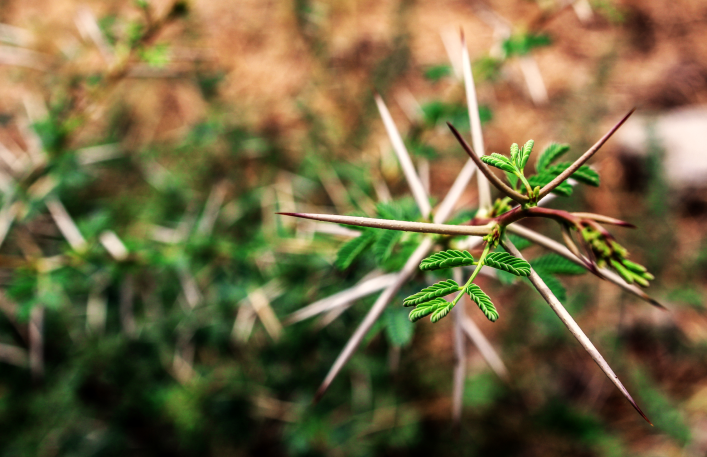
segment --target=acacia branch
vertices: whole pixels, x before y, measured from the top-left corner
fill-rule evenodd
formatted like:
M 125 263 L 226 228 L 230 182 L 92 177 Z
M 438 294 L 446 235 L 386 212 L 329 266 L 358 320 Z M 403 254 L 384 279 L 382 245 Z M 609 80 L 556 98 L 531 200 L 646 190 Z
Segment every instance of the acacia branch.
M 470 157 L 475 163 L 479 169 L 494 185 L 500 191 L 507 196 L 520 204 L 528 202 L 529 198 L 519 193 L 508 186 L 500 180 L 476 154 L 470 145 L 466 142 L 458 131 L 451 123 L 447 122 L 447 124 L 459 142 Z
M 554 295 L 535 271 L 531 268 L 530 274 L 528 278 L 534 286 L 573 335 L 612 382 L 621 392 L 636 410 L 649 424 L 653 425 L 633 399 L 606 361 L 558 299 Z M 523 259 L 521 254 L 511 241 L 504 237 L 501 241 L 504 248 L 510 253 L 518 258 Z
M 306 213 L 289 213 L 281 212 L 276 214 L 342 224 L 392 230 L 405 231 L 423 233 L 431 233 L 443 235 L 453 235 L 470 236 L 468 235 L 482 236 L 491 232 L 492 225 L 476 226 L 462 226 L 431 223 L 402 221 L 361 217 Z
M 600 149 L 603 145 L 634 112 L 636 108 L 633 108 L 615 125 L 595 144 L 581 156 L 568 168 L 541 189 L 539 194 L 538 199 L 542 198 L 549 193 L 568 178 L 575 172 L 590 158 Z

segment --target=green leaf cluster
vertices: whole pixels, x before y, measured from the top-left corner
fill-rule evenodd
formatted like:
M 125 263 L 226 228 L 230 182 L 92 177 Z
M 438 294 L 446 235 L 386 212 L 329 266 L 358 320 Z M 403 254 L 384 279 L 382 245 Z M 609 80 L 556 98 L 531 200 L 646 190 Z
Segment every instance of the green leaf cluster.
M 609 235 L 591 226 L 586 226 L 581 231 L 581 236 L 584 243 L 591 251 L 596 260 L 596 264 L 600 267 L 608 266 L 615 270 L 628 284 L 637 284 L 646 288 L 654 277 L 644 266 L 627 259 L 629 252 Z
M 566 144 L 551 143 L 544 150 L 537 159 L 536 166 L 536 174 L 527 178 L 532 187 L 538 186 L 542 188 L 571 166 L 571 162 L 561 162 L 553 165 L 554 162 L 569 151 L 570 147 Z M 570 177 L 581 183 L 597 187 L 600 185 L 600 177 L 596 171 L 586 165 L 581 165 Z M 573 191 L 572 186 L 565 181 L 553 189 L 553 193 L 562 196 L 570 196 Z
M 422 260 L 419 268 L 423 271 L 428 271 L 454 267 L 476 265 L 478 266 L 467 283 L 462 288 L 458 283 L 451 279 L 439 282 L 407 297 L 403 302 L 403 306 L 416 306 L 409 314 L 410 321 L 414 322 L 426 316 L 431 314 L 431 321 L 435 323 L 447 315 L 465 292 L 491 322 L 495 322 L 499 316 L 497 311 L 490 298 L 473 281 L 480 268 L 486 265 L 515 276 L 528 276 L 530 272 L 530 265 L 525 261 L 515 257 L 505 252 L 488 253 L 488 245 L 479 260 L 475 261 L 472 255 L 468 251 L 454 250 L 439 251 Z M 460 292 L 452 302 L 446 301 L 443 297 L 456 292 Z

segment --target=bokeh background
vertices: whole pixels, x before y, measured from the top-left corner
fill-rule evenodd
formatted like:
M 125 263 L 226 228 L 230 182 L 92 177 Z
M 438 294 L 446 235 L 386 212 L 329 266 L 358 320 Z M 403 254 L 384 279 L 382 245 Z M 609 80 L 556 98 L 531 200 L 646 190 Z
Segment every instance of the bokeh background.
M 436 0 L 148 1 L 0 0 L 0 431 L 0 453 L 10 456 L 469 455 L 703 456 L 707 451 L 707 234 L 707 154 L 707 3 L 698 0 L 480 1 Z M 612 386 L 536 293 L 521 283 L 505 286 L 487 277 L 480 280 L 499 306 L 502 318 L 493 325 L 472 309 L 468 311 L 507 365 L 511 381 L 499 380 L 469 344 L 461 425 L 452 426 L 451 395 L 454 358 L 452 322 L 409 324 L 397 310 L 403 297 L 424 281 L 421 275 L 404 288 L 319 404 L 311 401 L 326 372 L 376 297 L 372 295 L 313 318 L 289 324 L 288 315 L 309 304 L 350 287 L 372 272 L 396 271 L 410 247 L 402 241 L 382 270 L 365 254 L 343 270 L 333 265 L 347 232 L 276 217 L 278 209 L 370 215 L 378 202 L 391 198 L 409 209 L 408 190 L 375 107 L 374 93 L 384 97 L 435 202 L 442 198 L 466 159 L 443 124 L 449 120 L 468 133 L 464 89 L 459 77 L 460 28 L 464 31 L 474 68 L 487 152 L 506 152 L 511 142 L 569 142 L 575 157 L 634 105 L 638 114 L 592 159 L 603 180 L 600 188 L 577 189 L 571 198 L 553 201 L 555 207 L 602 213 L 635 223 L 639 230 L 617 229 L 613 232 L 657 277 L 648 292 L 669 309 L 663 312 L 591 276 L 562 277 L 570 310 L 656 426 L 649 427 Z M 457 206 L 462 215 L 476 204 L 476 186 L 470 186 Z M 556 228 L 536 223 L 533 227 L 557 238 Z

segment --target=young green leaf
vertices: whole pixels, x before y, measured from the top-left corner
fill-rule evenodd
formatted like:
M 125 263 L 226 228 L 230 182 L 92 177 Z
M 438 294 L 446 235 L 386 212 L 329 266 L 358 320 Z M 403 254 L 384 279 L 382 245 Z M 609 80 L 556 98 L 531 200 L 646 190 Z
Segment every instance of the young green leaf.
M 643 273 L 647 272 L 647 269 L 643 266 L 639 264 L 630 261 L 626 259 L 623 260 L 623 265 L 630 270 L 637 273 Z
M 569 145 L 565 144 L 552 143 L 546 147 L 539 157 L 536 163 L 536 169 L 538 173 L 544 170 L 555 160 L 566 153 L 570 149 Z
M 430 301 L 436 298 L 445 296 L 454 292 L 461 290 L 461 287 L 453 280 L 449 279 L 435 284 L 426 288 L 421 291 L 406 298 L 403 303 L 405 307 L 418 305 L 422 303 Z
M 510 152 L 511 160 L 512 162 L 517 163 L 517 157 L 520 150 L 518 144 L 514 143 L 513 143 L 510 148 Z
M 492 267 L 501 270 L 511 273 L 517 276 L 529 276 L 531 268 L 529 263 L 524 260 L 517 258 L 506 252 L 495 252 L 487 255 L 484 261 L 484 264 Z
M 348 268 L 351 264 L 374 239 L 375 235 L 373 231 L 368 230 L 363 232 L 360 236 L 352 239 L 343 245 L 337 253 L 337 257 L 334 264 L 339 269 L 344 270 Z
M 588 166 L 587 165 L 583 165 L 578 169 L 570 177 L 582 183 L 596 187 L 600 186 L 600 178 L 597 172 Z M 553 178 L 561 173 L 571 166 L 571 163 L 567 162 L 561 162 L 546 169 L 545 173 L 552 175 L 554 175 Z
M 477 284 L 471 284 L 466 288 L 466 292 L 477 305 L 487 318 L 492 322 L 494 322 L 498 319 L 499 315 L 495 307 L 488 296 L 481 289 Z
M 634 280 L 634 275 L 619 262 L 612 258 L 610 262 L 612 266 L 622 277 L 628 284 L 633 284 Z
M 530 265 L 536 270 L 542 270 L 552 274 L 556 274 L 577 275 L 586 273 L 587 270 L 566 258 L 556 254 L 547 254 L 530 261 Z
M 445 302 L 445 304 L 438 304 L 437 307 L 430 317 L 431 323 L 436 323 L 447 315 L 453 308 L 454 304 L 450 302 Z
M 421 304 L 414 308 L 409 314 L 409 321 L 414 322 L 432 313 L 437 309 L 438 305 L 445 306 L 448 302 L 441 298 L 439 298 L 432 301 Z
M 388 260 L 396 244 L 402 236 L 404 232 L 392 230 L 384 230 L 378 237 L 373 246 L 373 252 L 377 262 L 381 264 Z
M 438 252 L 422 260 L 420 264 L 420 270 L 427 271 L 460 266 L 474 265 L 474 259 L 469 252 L 456 250 L 447 250 Z
M 532 151 L 535 142 L 531 139 L 523 146 L 522 150 L 516 158 L 516 165 L 519 170 L 523 170 L 526 165 Z
M 515 173 L 515 167 L 508 158 L 500 154 L 496 153 L 492 153 L 491 155 L 482 156 L 481 159 L 484 163 L 495 167 L 507 172 L 511 173 Z
M 385 313 L 385 329 L 387 338 L 392 345 L 396 347 L 401 347 L 406 345 L 411 341 L 414 329 L 414 327 L 407 317 L 405 311 L 399 308 L 388 308 Z

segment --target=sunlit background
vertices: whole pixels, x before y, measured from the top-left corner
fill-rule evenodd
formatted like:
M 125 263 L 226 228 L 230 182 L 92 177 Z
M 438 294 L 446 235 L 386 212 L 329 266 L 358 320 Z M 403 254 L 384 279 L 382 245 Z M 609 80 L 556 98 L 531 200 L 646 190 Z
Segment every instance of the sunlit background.
M 0 454 L 10 456 L 315 456 L 319 455 L 704 456 L 707 451 L 707 152 L 707 3 L 699 1 L 565 0 L 365 0 L 192 0 L 0 0 Z M 467 340 L 461 424 L 452 422 L 452 391 L 455 354 L 452 321 L 410 323 L 400 303 L 426 281 L 419 273 L 395 297 L 321 401 L 313 403 L 316 390 L 383 287 L 353 299 L 325 298 L 399 270 L 416 244 L 404 236 L 384 256 L 371 248 L 343 266 L 336 253 L 353 233 L 347 228 L 275 216 L 277 210 L 374 216 L 382 208 L 413 219 L 419 216 L 373 99 L 377 92 L 385 100 L 434 205 L 441 201 L 467 159 L 445 125 L 449 121 L 470 135 L 461 63 L 461 31 L 472 62 L 487 152 L 507 153 L 509 145 L 533 139 L 539 150 L 552 141 L 571 144 L 570 157 L 577 157 L 633 106 L 638 111 L 590 162 L 601 175 L 602 187 L 577 187 L 571 197 L 553 200 L 551 207 L 600 213 L 634 223 L 639 229 L 613 228 L 612 232 L 657 278 L 647 292 L 669 310 L 664 312 L 592 275 L 558 277 L 567 307 L 656 426 L 645 424 L 532 288 L 520 281 L 510 285 L 485 276 L 479 281 L 494 299 L 502 317 L 492 324 L 474 307 L 467 314 L 486 336 L 509 372 L 505 379 L 488 366 L 476 346 Z M 477 187 L 470 184 L 456 205 L 455 220 L 466 221 L 477 203 Z M 529 226 L 559 240 L 557 227 L 535 221 Z M 308 315 L 292 313 L 320 300 L 324 305 Z M 527 257 L 544 254 L 540 247 L 529 247 Z

